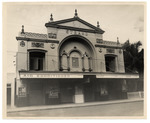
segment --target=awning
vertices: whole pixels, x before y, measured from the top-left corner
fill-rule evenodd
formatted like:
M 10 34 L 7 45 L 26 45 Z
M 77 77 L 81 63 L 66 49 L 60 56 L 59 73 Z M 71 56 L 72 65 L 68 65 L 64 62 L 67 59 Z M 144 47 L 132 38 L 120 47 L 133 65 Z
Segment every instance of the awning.
M 127 74 L 123 73 L 125 74 L 100 74 L 96 75 L 96 78 L 125 78 L 123 79 L 127 78 L 125 79 L 135 78 L 139 78 L 139 75 L 137 74 Z
M 33 72 L 28 71 L 24 72 L 20 72 L 20 78 L 37 78 L 35 79 L 41 78 L 50 79 L 65 78 L 67 79 L 72 78 L 84 78 L 84 76 L 96 76 L 96 78 L 113 78 L 128 79 L 139 78 L 139 75 L 138 74 L 134 74 L 118 73 L 109 73 L 105 72 L 107 73 L 90 72 Z

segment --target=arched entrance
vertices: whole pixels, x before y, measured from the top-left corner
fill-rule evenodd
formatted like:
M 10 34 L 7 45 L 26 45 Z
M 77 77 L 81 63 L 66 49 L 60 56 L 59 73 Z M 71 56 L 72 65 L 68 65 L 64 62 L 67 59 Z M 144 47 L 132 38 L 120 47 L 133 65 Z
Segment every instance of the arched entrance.
M 65 38 L 60 44 L 58 48 L 59 56 L 59 65 L 60 71 L 70 71 L 85 72 L 89 72 L 93 71 L 93 70 L 95 66 L 95 61 L 94 63 L 95 55 L 95 51 L 91 42 L 85 38 L 81 36 L 76 35 L 72 35 Z

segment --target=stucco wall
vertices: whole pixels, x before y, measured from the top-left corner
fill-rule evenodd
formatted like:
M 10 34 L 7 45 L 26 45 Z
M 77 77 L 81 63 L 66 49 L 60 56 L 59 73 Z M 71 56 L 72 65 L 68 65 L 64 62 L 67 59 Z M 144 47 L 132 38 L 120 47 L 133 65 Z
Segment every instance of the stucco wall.
M 92 64 L 93 72 L 106 72 L 105 59 L 105 55 L 107 54 L 112 55 L 110 54 L 115 55 L 116 59 L 116 71 L 114 72 L 124 72 L 124 65 L 123 52 L 121 49 L 117 49 L 114 47 L 110 49 L 114 49 L 115 52 L 113 53 L 106 53 L 107 47 L 97 47 L 94 45 L 99 44 L 96 40 L 99 39 L 101 40 L 103 38 L 102 34 L 86 32 L 78 31 L 73 31 L 66 29 L 62 29 L 50 27 L 47 27 L 47 36 L 50 33 L 56 34 L 56 38 L 53 38 L 48 36 L 47 39 L 55 41 L 59 41 L 59 43 L 57 43 L 43 42 L 44 46 L 42 47 L 33 47 L 32 44 L 34 42 L 36 43 L 36 41 L 24 41 L 25 42 L 25 46 L 22 47 L 20 44 L 22 41 L 23 40 L 18 40 L 18 46 L 17 65 L 17 70 L 29 70 L 29 60 L 28 50 L 36 49 L 45 50 L 45 66 L 44 71 L 59 71 L 60 60 L 59 57 L 60 54 L 58 54 L 63 52 L 58 50 L 60 50 L 60 49 L 64 50 L 65 47 L 65 51 L 68 52 L 75 46 L 82 52 L 87 52 L 93 59 Z M 65 40 L 65 39 L 70 36 L 76 36 L 79 38 L 85 39 L 84 43 L 82 42 L 70 41 L 67 45 L 67 43 L 65 44 Z M 69 22 L 71 23 L 66 23 L 65 26 L 73 26 L 87 29 L 88 27 L 83 24 L 79 24 L 79 22 Z M 90 46 L 92 48 L 88 48 L 88 45 Z M 92 53 L 91 54 L 91 49 L 94 52 Z M 66 46 L 62 45 L 63 44 L 63 42 Z M 42 42 L 43 41 L 39 42 L 42 43 Z M 88 44 L 87 46 L 86 43 Z M 52 47 L 53 45 L 53 49 Z M 121 50 L 121 54 L 120 52 Z

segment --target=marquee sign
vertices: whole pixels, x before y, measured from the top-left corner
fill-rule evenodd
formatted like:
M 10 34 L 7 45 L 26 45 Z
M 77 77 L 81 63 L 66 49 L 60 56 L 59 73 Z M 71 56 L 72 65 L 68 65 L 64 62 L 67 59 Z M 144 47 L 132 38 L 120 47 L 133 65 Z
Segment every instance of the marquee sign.
M 59 74 L 55 73 L 57 74 L 45 73 L 39 73 L 41 74 L 37 73 L 20 73 L 20 78 L 83 78 L 83 75 L 71 74 Z
M 64 73 L 20 73 L 20 78 L 53 78 L 51 79 L 60 78 L 67 78 L 65 79 L 69 78 L 67 79 L 72 78 L 84 78 L 83 76 L 87 74 L 81 74 L 83 73 L 79 74 L 75 73 L 74 74 Z M 97 73 L 96 76 L 96 78 L 139 78 L 139 75 L 137 74 L 115 74 L 111 73 L 113 74 L 101 73 Z M 88 74 L 89 76 L 89 73 Z
M 135 74 L 136 75 L 132 74 L 128 75 L 130 74 L 99 74 L 95 76 L 97 77 L 95 78 L 139 78 L 139 75 L 137 75 Z

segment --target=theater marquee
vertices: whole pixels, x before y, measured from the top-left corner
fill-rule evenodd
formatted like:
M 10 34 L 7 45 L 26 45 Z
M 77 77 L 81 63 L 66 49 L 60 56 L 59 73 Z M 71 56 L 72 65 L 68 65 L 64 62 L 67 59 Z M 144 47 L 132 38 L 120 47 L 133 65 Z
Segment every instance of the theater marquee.
M 55 74 L 41 73 L 38 74 L 34 73 L 20 73 L 20 78 L 83 78 L 83 75 L 69 74 Z

